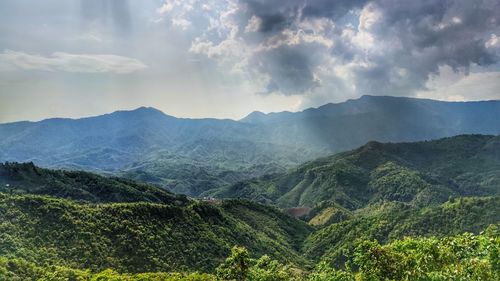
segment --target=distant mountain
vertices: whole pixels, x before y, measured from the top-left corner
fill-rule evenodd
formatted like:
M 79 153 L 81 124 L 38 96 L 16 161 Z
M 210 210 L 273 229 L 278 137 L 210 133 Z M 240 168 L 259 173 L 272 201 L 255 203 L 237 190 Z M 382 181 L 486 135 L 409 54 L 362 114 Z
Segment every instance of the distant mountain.
M 360 146 L 369 141 L 392 142 L 427 140 L 462 134 L 491 134 L 495 135 L 500 133 L 500 100 L 472 102 L 448 102 L 425 99 L 385 96 L 373 96 L 365 95 L 358 99 L 335 104 L 330 103 L 317 108 L 311 108 L 297 113 L 285 112 L 264 114 L 260 112 L 254 112 L 239 121 L 250 124 L 259 124 L 265 128 L 266 137 L 270 142 L 290 145 L 294 144 L 300 147 L 314 147 L 315 151 L 322 150 L 333 152 L 340 152 Z
M 330 104 L 297 112 L 265 113 L 255 112 L 239 121 L 213 119 L 189 119 L 172 117 L 152 108 L 141 108 L 131 111 L 120 111 L 100 116 L 78 119 L 49 119 L 38 122 L 20 122 L 0 124 L 0 161 L 32 162 L 43 167 L 78 169 L 125 176 L 162 185 L 170 190 L 196 196 L 206 191 L 233 184 L 239 181 L 272 173 L 280 173 L 296 165 L 326 154 L 352 149 L 372 140 L 386 142 L 414 141 L 433 139 L 460 134 L 500 134 L 500 101 L 468 102 L 447 102 L 397 97 L 364 96 L 358 99 L 336 104 Z
M 348 211 L 363 208 L 371 204 L 387 201 L 405 202 L 418 207 L 422 207 L 442 203 L 453 197 L 472 196 L 500 196 L 500 136 L 463 135 L 431 141 L 408 143 L 381 143 L 372 141 L 357 149 L 308 162 L 285 173 L 265 176 L 258 179 L 247 180 L 230 186 L 206 192 L 211 195 L 222 198 L 233 197 L 245 198 L 261 202 L 274 203 L 283 207 L 314 207 L 313 213 L 323 218 L 316 218 L 317 221 L 329 222 L 332 216 L 350 217 Z
M 131 111 L 120 111 L 101 116 L 78 119 L 50 119 L 37 122 L 19 122 L 0 125 L 0 160 L 22 162 L 31 161 L 43 167 L 78 169 L 114 174 L 118 174 L 163 185 L 174 191 L 194 195 L 208 188 L 212 188 L 246 178 L 283 170 L 285 166 L 300 162 L 303 158 L 292 150 L 269 143 L 249 140 L 250 136 L 257 126 L 230 120 L 204 119 L 184 119 L 171 117 L 153 108 L 141 108 Z

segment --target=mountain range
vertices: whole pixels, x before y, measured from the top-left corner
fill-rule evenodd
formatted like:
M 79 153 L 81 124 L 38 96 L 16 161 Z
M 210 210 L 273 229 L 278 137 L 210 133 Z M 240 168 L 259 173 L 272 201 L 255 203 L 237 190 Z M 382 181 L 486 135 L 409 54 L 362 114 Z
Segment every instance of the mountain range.
M 75 270 L 97 272 L 110 268 L 126 273 L 173 271 L 187 272 L 200 271 L 212 273 L 230 252 L 232 245 L 245 246 L 255 258 L 265 254 L 288 266 L 287 271 L 311 272 L 311 266 L 320 263 L 341 270 L 349 263 L 358 262 L 359 247 L 373 240 L 386 245 L 409 243 L 407 250 L 413 262 L 416 249 L 426 249 L 429 245 L 401 239 L 408 236 L 438 236 L 443 241 L 450 241 L 446 236 L 487 230 L 490 248 L 480 248 L 471 257 L 495 261 L 495 252 L 500 244 L 498 229 L 500 209 L 500 136 L 461 135 L 432 141 L 404 143 L 388 143 L 370 142 L 356 149 L 313 160 L 282 173 L 268 175 L 219 189 L 215 195 L 222 197 L 240 197 L 240 199 L 194 199 L 171 193 L 157 186 L 128 179 L 79 171 L 55 170 L 38 167 L 32 163 L 3 163 L 0 167 L 0 271 L 15 276 L 32 276 L 60 269 L 69 274 Z M 292 206 L 312 207 L 298 219 L 281 212 L 276 206 L 284 210 Z M 471 251 L 470 236 L 452 240 L 453 255 L 464 256 L 455 246 L 465 244 Z M 495 274 L 495 264 L 484 263 L 480 269 Z M 267 202 L 274 206 L 264 205 L 253 201 Z
M 448 102 L 400 97 L 376 96 L 364 96 L 358 99 L 336 104 L 330 104 L 297 112 L 264 113 L 254 112 L 239 121 L 216 119 L 190 119 L 173 117 L 153 108 L 140 108 L 130 111 L 120 111 L 100 116 L 77 119 L 54 118 L 36 122 L 19 122 L 0 124 L 0 159 L 4 161 L 32 162 L 43 167 L 82 170 L 115 175 L 157 184 L 173 192 L 196 196 L 213 192 L 241 181 L 269 174 L 282 173 L 295 166 L 318 157 L 355 148 L 369 141 L 394 142 L 428 140 L 460 134 L 500 134 L 500 101 L 462 102 Z

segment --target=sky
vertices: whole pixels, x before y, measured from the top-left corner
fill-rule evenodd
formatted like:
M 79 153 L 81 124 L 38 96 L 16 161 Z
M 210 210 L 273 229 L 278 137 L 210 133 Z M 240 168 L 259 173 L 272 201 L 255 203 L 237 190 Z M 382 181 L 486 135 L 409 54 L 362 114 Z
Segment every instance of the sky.
M 238 119 L 255 110 L 266 112 L 295 111 L 332 102 L 340 102 L 366 95 L 389 95 L 459 101 L 500 99 L 500 0 L 274 0 L 43 0 L 1 0 L 0 5 L 0 123 L 22 120 L 39 120 L 52 117 L 76 117 L 97 115 L 118 110 L 151 106 L 173 116 L 197 118 L 209 117 Z

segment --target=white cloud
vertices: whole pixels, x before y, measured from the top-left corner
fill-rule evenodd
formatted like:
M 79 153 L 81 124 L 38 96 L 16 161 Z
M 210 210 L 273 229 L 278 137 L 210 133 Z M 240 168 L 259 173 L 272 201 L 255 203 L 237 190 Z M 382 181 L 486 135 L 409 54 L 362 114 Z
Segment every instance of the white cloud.
M 6 71 L 19 70 L 59 71 L 77 73 L 108 73 L 123 74 L 135 72 L 147 68 L 145 64 L 136 59 L 121 56 L 105 54 L 71 54 L 60 52 L 56 52 L 49 56 L 38 55 L 8 50 L 0 54 L 0 70 Z
M 171 20 L 173 25 L 176 26 L 180 27 L 183 30 L 185 30 L 189 28 L 192 24 L 191 22 L 183 18 L 179 17 L 180 18 L 174 18 Z
M 259 30 L 262 23 L 262 20 L 254 15 L 253 15 L 248 22 L 247 26 L 245 28 L 245 32 L 256 32 Z
M 490 38 L 485 44 L 487 48 L 500 48 L 500 36 L 498 36 L 495 34 L 491 34 L 491 36 Z
M 419 91 L 416 96 L 422 98 L 427 98 L 453 101 L 476 100 L 481 100 L 500 99 L 500 72 L 482 72 L 470 73 L 468 74 L 463 71 L 455 71 L 447 66 L 441 66 L 438 74 L 430 77 L 426 84 L 427 90 Z

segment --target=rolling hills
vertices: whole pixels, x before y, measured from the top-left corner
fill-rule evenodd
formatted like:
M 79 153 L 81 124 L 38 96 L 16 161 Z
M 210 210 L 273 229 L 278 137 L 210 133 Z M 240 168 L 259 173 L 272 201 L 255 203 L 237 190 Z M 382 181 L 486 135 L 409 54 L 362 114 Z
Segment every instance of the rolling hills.
M 233 245 L 245 246 L 257 255 L 267 254 L 284 261 L 299 264 L 307 263 L 299 254 L 296 246 L 310 233 L 311 229 L 308 225 L 285 215 L 275 209 L 247 202 L 227 201 L 216 204 L 192 201 L 188 206 L 181 206 L 142 202 L 94 204 L 76 203 L 70 200 L 34 195 L 8 195 L 0 192 L 0 211 L 2 218 L 0 225 L 0 256 L 20 258 L 38 264 L 49 264 L 98 271 L 110 268 L 125 272 L 170 271 L 193 271 L 197 270 L 212 271 L 228 254 Z
M 447 200 L 423 206 L 405 196 L 391 196 L 381 199 L 374 195 L 364 206 L 356 209 L 343 207 L 340 200 L 321 201 L 309 214 L 309 224 L 288 215 L 273 207 L 241 199 L 199 200 L 169 193 L 156 186 L 113 177 L 105 177 L 86 172 L 42 169 L 32 164 L 5 163 L 0 168 L 0 271 L 11 276 L 35 276 L 56 271 L 63 276 L 74 274 L 134 274 L 144 272 L 170 272 L 158 276 L 177 276 L 173 272 L 189 273 L 196 271 L 214 273 L 216 267 L 222 263 L 234 245 L 243 246 L 255 257 L 267 255 L 288 267 L 282 269 L 288 271 L 293 268 L 315 275 L 312 265 L 319 263 L 330 266 L 336 270 L 344 268 L 344 262 L 354 262 L 357 249 L 367 241 L 376 240 L 381 244 L 394 243 L 406 236 L 433 236 L 442 237 L 469 232 L 477 233 L 500 222 L 499 196 L 471 196 L 459 193 Z M 480 136 L 461 136 L 457 139 L 468 139 L 468 146 L 479 141 L 489 144 L 496 137 Z M 408 177 L 408 184 L 415 179 L 417 187 L 420 183 L 418 177 Z M 273 266 L 265 270 L 278 270 Z
M 281 173 L 298 164 L 329 154 L 355 148 L 369 141 L 393 142 L 427 140 L 462 134 L 500 134 L 500 101 L 466 102 L 447 102 L 409 98 L 376 96 L 364 96 L 358 99 L 309 109 L 300 112 L 262 113 L 255 112 L 239 121 L 214 119 L 190 119 L 173 117 L 153 108 L 140 108 L 130 111 L 120 111 L 100 116 L 77 119 L 49 119 L 37 122 L 20 122 L 0 124 L 0 161 L 33 162 L 37 165 L 44 167 L 84 170 L 107 174 L 117 175 L 161 185 L 171 191 L 197 197 L 204 192 L 244 180 L 272 173 Z
M 383 244 L 406 237 L 415 237 L 436 235 L 440 237 L 448 235 L 456 235 L 465 232 L 479 233 L 489 225 L 500 223 L 500 197 L 470 197 L 451 200 L 439 205 L 423 208 L 416 208 L 408 204 L 394 201 L 371 205 L 365 208 L 356 211 L 352 217 L 329 225 L 316 231 L 307 238 L 303 245 L 302 251 L 307 258 L 314 260 L 323 260 L 332 262 L 340 266 L 351 256 L 355 247 L 364 241 L 371 241 L 375 240 Z
M 38 167 L 31 163 L 0 163 L 0 191 L 13 194 L 29 194 L 46 195 L 61 198 L 98 203 L 103 202 L 146 202 L 172 204 L 174 203 L 179 205 L 186 204 L 188 201 L 185 195 L 176 195 L 158 187 L 147 184 L 134 181 L 128 179 L 115 177 L 106 177 L 87 172 L 79 171 L 51 170 Z
M 474 196 L 498 196 L 500 192 L 500 136 L 462 135 L 431 141 L 408 143 L 388 143 L 370 142 L 356 149 L 311 161 L 283 173 L 240 182 L 231 186 L 221 188 L 208 194 L 222 198 L 237 197 L 275 204 L 282 207 L 293 207 L 300 206 L 311 207 L 316 214 L 321 214 L 322 209 L 351 210 L 356 210 L 377 202 L 392 201 L 404 202 L 421 207 L 442 203 L 453 197 Z M 326 222 L 329 218 L 323 218 Z

